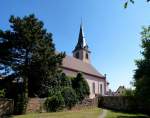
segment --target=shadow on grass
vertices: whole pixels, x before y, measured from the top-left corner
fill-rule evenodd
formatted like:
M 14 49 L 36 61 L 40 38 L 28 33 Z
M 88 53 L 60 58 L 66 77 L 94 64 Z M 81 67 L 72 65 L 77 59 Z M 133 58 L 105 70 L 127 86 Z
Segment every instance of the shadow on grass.
M 150 116 L 149 116 L 145 114 L 140 114 L 137 112 L 136 111 L 130 112 L 118 110 L 113 110 L 115 109 L 111 110 L 113 109 L 107 109 L 109 110 L 116 113 L 122 113 L 116 117 L 119 118 L 150 118 Z M 129 116 L 125 114 L 134 114 L 136 116 Z M 121 114 L 122 114 L 122 115 L 121 116 Z
M 1 116 L 0 118 L 13 118 L 13 116 L 9 115 L 7 116 Z
M 131 116 L 119 115 L 121 116 L 117 116 L 117 118 L 148 118 L 150 117 L 144 116 Z

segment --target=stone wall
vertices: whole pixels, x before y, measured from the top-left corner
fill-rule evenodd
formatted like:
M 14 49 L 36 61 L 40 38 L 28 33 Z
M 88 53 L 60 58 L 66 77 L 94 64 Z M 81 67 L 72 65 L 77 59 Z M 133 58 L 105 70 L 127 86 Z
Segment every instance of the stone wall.
M 98 105 L 98 98 L 93 98 L 95 99 L 86 98 L 88 99 L 84 99 L 81 103 L 75 105 L 72 109 L 73 110 L 78 110 L 82 109 L 87 108 L 97 107 Z
M 0 117 L 4 115 L 12 114 L 14 109 L 14 101 L 11 99 L 0 98 Z
M 44 105 L 45 100 L 47 99 L 45 98 L 29 98 L 29 100 L 27 106 L 27 110 L 25 110 L 29 113 L 30 112 L 46 112 Z M 98 98 L 90 99 L 88 98 L 84 100 L 80 103 L 75 105 L 72 109 L 73 110 L 78 110 L 83 109 L 88 107 L 89 108 L 93 107 L 98 106 Z
M 135 97 L 120 96 L 105 96 L 103 97 L 99 97 L 98 104 L 99 107 L 102 107 L 115 110 L 126 111 L 138 111 L 139 109 L 139 101 L 134 98 Z
M 45 112 L 46 111 L 44 107 L 44 103 L 46 99 L 44 98 L 29 98 L 28 105 L 27 103 L 27 108 L 26 112 L 28 113 L 33 112 Z

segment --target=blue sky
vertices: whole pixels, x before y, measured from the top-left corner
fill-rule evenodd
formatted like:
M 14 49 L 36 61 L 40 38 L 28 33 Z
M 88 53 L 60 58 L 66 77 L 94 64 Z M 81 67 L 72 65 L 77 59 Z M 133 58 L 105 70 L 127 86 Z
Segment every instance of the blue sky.
M 135 5 L 129 5 L 128 9 L 123 9 L 123 4 L 125 0 L 0 0 L 0 29 L 4 30 L 9 28 L 8 20 L 10 15 L 21 16 L 21 17 L 33 13 L 41 20 L 44 22 L 44 26 L 48 31 L 53 33 L 54 42 L 58 51 L 66 51 L 67 54 L 72 55 L 72 51 L 75 46 L 76 45 L 79 31 L 79 26 L 82 18 L 86 40 L 92 53 L 91 54 L 91 63 L 103 74 L 107 74 L 108 81 L 110 82 L 110 89 L 115 90 L 121 85 L 125 85 L 126 87 L 130 87 L 130 81 L 132 81 L 133 74 L 136 67 L 134 61 L 136 59 L 141 58 L 140 51 L 140 34 L 142 26 L 147 26 L 150 22 L 150 15 L 149 13 L 150 9 L 150 5 L 142 0 L 136 1 Z

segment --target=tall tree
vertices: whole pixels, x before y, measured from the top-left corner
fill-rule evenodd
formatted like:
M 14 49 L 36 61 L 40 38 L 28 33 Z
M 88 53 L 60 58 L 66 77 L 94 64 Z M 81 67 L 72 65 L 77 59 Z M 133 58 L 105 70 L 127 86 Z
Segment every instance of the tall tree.
M 76 93 L 78 101 L 81 101 L 85 98 L 89 96 L 90 92 L 89 86 L 87 82 L 84 78 L 82 74 L 80 73 L 78 73 L 76 77 L 72 80 L 72 86 Z
M 9 70 L 13 72 L 17 75 L 23 78 L 24 84 L 24 88 L 25 96 L 28 97 L 28 88 L 28 84 L 30 85 L 29 88 L 32 86 L 31 92 L 29 92 L 31 94 L 35 92 L 35 94 L 41 92 L 42 95 L 44 90 L 44 92 L 48 91 L 48 88 L 50 83 L 50 79 L 51 79 L 57 76 L 57 72 L 60 71 L 58 68 L 60 65 L 65 54 L 64 53 L 60 53 L 56 54 L 55 47 L 55 46 L 52 39 L 52 34 L 47 32 L 43 27 L 43 22 L 39 20 L 33 15 L 29 15 L 22 18 L 18 17 L 11 16 L 9 21 L 11 29 L 6 31 L 0 30 L 0 65 L 6 68 L 12 68 Z M 42 92 L 40 91 L 43 90 Z
M 134 77 L 136 90 L 135 93 L 140 100 L 144 103 L 144 108 L 145 106 L 146 110 L 150 111 L 150 25 L 149 27 L 145 27 L 141 33 L 142 45 L 140 46 L 144 49 L 143 50 L 141 54 L 143 55 L 143 58 L 141 59 L 136 61 L 137 69 L 135 71 Z

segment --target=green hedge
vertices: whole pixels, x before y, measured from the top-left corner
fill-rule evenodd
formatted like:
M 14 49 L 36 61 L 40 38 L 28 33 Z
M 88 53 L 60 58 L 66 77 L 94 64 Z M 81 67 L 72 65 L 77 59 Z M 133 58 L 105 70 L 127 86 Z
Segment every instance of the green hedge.
M 58 92 L 56 94 L 52 96 L 47 98 L 45 102 L 45 105 L 48 112 L 55 112 L 63 109 L 65 104 L 64 99 L 61 94 L 62 93 Z
M 77 97 L 75 91 L 70 87 L 66 87 L 61 91 L 63 92 L 61 92 L 65 102 L 65 107 L 69 108 L 70 110 L 77 102 Z

